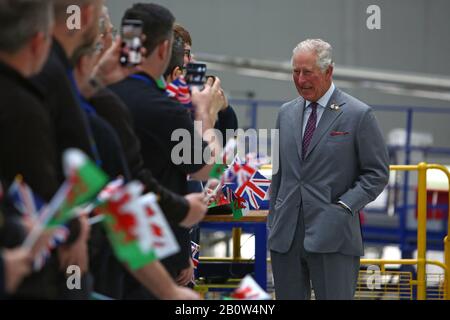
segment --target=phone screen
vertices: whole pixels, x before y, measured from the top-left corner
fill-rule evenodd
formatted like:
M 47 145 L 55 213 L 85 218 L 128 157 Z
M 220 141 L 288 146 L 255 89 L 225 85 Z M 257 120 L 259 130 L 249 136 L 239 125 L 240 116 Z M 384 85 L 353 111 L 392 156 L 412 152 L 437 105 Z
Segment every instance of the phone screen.
M 188 85 L 191 86 L 196 86 L 203 87 L 206 81 L 206 74 L 207 68 L 206 64 L 196 63 L 189 63 L 186 67 L 186 74 L 185 78 Z
M 122 24 L 121 34 L 122 36 L 122 46 L 120 59 L 120 63 L 125 66 L 134 66 L 139 65 L 142 61 L 142 56 L 141 52 L 142 44 L 143 22 L 139 20 L 124 20 Z

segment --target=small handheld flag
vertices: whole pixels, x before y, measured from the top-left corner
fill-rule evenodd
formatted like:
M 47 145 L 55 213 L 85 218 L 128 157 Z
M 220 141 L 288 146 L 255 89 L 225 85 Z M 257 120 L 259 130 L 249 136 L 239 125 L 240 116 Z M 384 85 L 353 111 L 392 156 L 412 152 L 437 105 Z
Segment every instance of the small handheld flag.
M 126 185 L 116 190 L 108 201 L 96 209 L 105 216 L 103 220 L 107 233 L 118 259 L 128 264 L 131 269 L 136 270 L 157 259 L 162 259 L 175 253 L 179 250 L 178 244 L 166 220 L 157 203 L 157 196 L 151 193 L 140 197 L 143 190 L 142 184 L 138 182 L 131 182 Z
M 23 246 L 27 248 L 31 248 L 37 240 L 44 229 L 48 228 L 57 227 L 63 225 L 73 218 L 77 216 L 76 207 L 93 200 L 98 193 L 108 181 L 107 175 L 100 169 L 82 152 L 76 149 L 70 149 L 63 154 L 63 165 L 66 176 L 66 180 L 56 193 L 48 205 L 42 209 L 42 212 L 39 217 L 39 222 L 32 230 L 25 240 Z

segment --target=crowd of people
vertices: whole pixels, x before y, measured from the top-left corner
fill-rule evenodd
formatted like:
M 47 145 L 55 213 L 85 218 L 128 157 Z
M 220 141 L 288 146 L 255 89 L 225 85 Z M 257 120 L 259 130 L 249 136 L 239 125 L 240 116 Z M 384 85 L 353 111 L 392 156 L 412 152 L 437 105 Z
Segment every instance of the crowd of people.
M 153 3 L 138 3 L 127 9 L 122 16 L 122 25 L 130 26 L 129 35 L 137 34 L 130 49 L 120 35 L 116 37 L 104 0 L 0 0 L 0 220 L 0 298 L 17 299 L 89 299 L 94 292 L 115 299 L 200 299 L 191 286 L 194 272 L 192 242 L 199 243 L 199 222 L 203 220 L 215 186 L 207 181 L 217 170 L 213 160 L 221 156 L 228 130 L 238 128 L 237 118 L 225 95 L 219 77 L 207 76 L 204 85 L 189 86 L 184 76 L 193 64 L 192 37 L 167 8 Z M 269 193 L 268 240 L 277 299 L 310 299 L 313 288 L 316 299 L 353 299 L 360 267 L 359 259 L 364 253 L 359 211 L 380 194 L 388 182 L 389 172 L 388 153 L 378 121 L 368 105 L 337 88 L 333 82 L 334 64 L 331 45 L 322 39 L 306 39 L 294 47 L 292 59 L 292 77 L 299 96 L 281 107 L 277 119 L 279 157 L 271 160 L 275 164 Z M 36 262 L 42 251 L 55 236 L 55 230 L 45 229 L 31 245 L 27 240 L 36 228 L 36 222 L 23 215 L 7 194 L 19 177 L 46 203 L 52 200 L 67 177 L 61 160 L 67 149 L 79 149 L 112 179 L 120 177 L 126 182 L 139 181 L 147 192 L 154 192 L 179 248 L 176 254 L 132 268 L 118 257 L 102 224 L 90 224 L 90 212 L 78 215 L 60 227 L 62 234 L 38 267 Z M 179 142 L 172 136 L 180 130 L 190 137 L 176 161 L 173 156 Z M 80 285 L 75 289 L 68 285 L 68 270 L 74 266 L 80 270 Z M 127 50 L 134 50 L 132 58 L 122 59 Z M 78 14 L 79 26 L 72 20 L 71 14 Z
M 183 76 L 187 64 L 193 60 L 191 36 L 185 28 L 176 22 L 172 12 L 160 5 L 138 3 L 125 11 L 123 20 L 138 20 L 142 22 L 142 63 L 132 66 L 120 64 L 123 49 L 121 37 L 113 35 L 114 28 L 103 0 L 0 0 L 0 146 L 0 177 L 3 191 L 0 212 L 0 297 L 11 299 L 89 299 L 94 292 L 116 299 L 198 299 L 199 295 L 189 288 L 194 268 L 191 255 L 191 239 L 199 239 L 197 226 L 207 212 L 203 183 L 208 178 L 213 165 L 207 161 L 177 164 L 170 160 L 175 141 L 171 139 L 172 131 L 182 128 L 203 141 L 199 146 L 192 139 L 191 154 L 208 152 L 213 157 L 223 147 L 214 136 L 202 134 L 213 127 L 222 131 L 237 128 L 237 118 L 225 95 L 218 77 L 209 77 L 203 88 L 183 91 Z M 157 193 L 160 205 L 180 247 L 178 253 L 161 261 L 154 261 L 134 271 L 116 257 L 104 230 L 100 224 L 90 226 L 87 216 L 80 216 L 67 223 L 68 237 L 54 249 L 40 270 L 33 269 L 33 260 L 52 235 L 44 232 L 31 249 L 22 245 L 32 227 L 9 201 L 5 193 L 18 174 L 45 203 L 51 200 L 65 178 L 61 160 L 64 151 L 71 148 L 82 150 L 111 178 L 122 176 L 126 181 L 139 180 L 145 187 L 145 191 Z M 67 287 L 67 267 L 77 265 L 82 273 L 80 289 L 74 290 Z M 69 5 L 80 7 L 81 28 L 68 28 Z M 194 121 L 201 121 L 202 127 L 194 126 Z

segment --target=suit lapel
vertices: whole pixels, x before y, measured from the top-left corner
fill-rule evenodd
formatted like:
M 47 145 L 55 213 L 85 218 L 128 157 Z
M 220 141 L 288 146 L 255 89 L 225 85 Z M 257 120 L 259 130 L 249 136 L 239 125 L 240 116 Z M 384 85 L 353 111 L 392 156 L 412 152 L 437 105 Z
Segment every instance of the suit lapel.
M 331 107 L 332 104 L 336 104 L 340 105 L 345 101 L 341 101 L 341 95 L 339 90 L 335 89 L 323 113 L 319 123 L 314 133 L 306 155 L 305 160 L 318 144 L 321 140 L 324 135 L 337 118 L 342 114 L 342 107 L 338 110 L 332 110 Z
M 297 152 L 301 161 L 302 157 L 302 138 L 303 120 L 305 104 L 305 100 L 303 98 L 299 97 L 293 109 L 293 111 L 291 115 L 291 123 L 292 129 L 294 133 L 297 147 Z

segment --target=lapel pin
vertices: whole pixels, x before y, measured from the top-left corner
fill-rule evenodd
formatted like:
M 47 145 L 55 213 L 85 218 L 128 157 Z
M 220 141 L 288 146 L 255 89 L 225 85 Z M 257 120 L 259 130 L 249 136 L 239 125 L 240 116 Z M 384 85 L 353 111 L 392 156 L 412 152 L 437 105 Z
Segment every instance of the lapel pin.
M 343 103 L 339 105 L 335 103 L 332 103 L 330 107 L 331 109 L 335 111 L 339 111 L 342 106 L 346 104 L 344 103 Z

